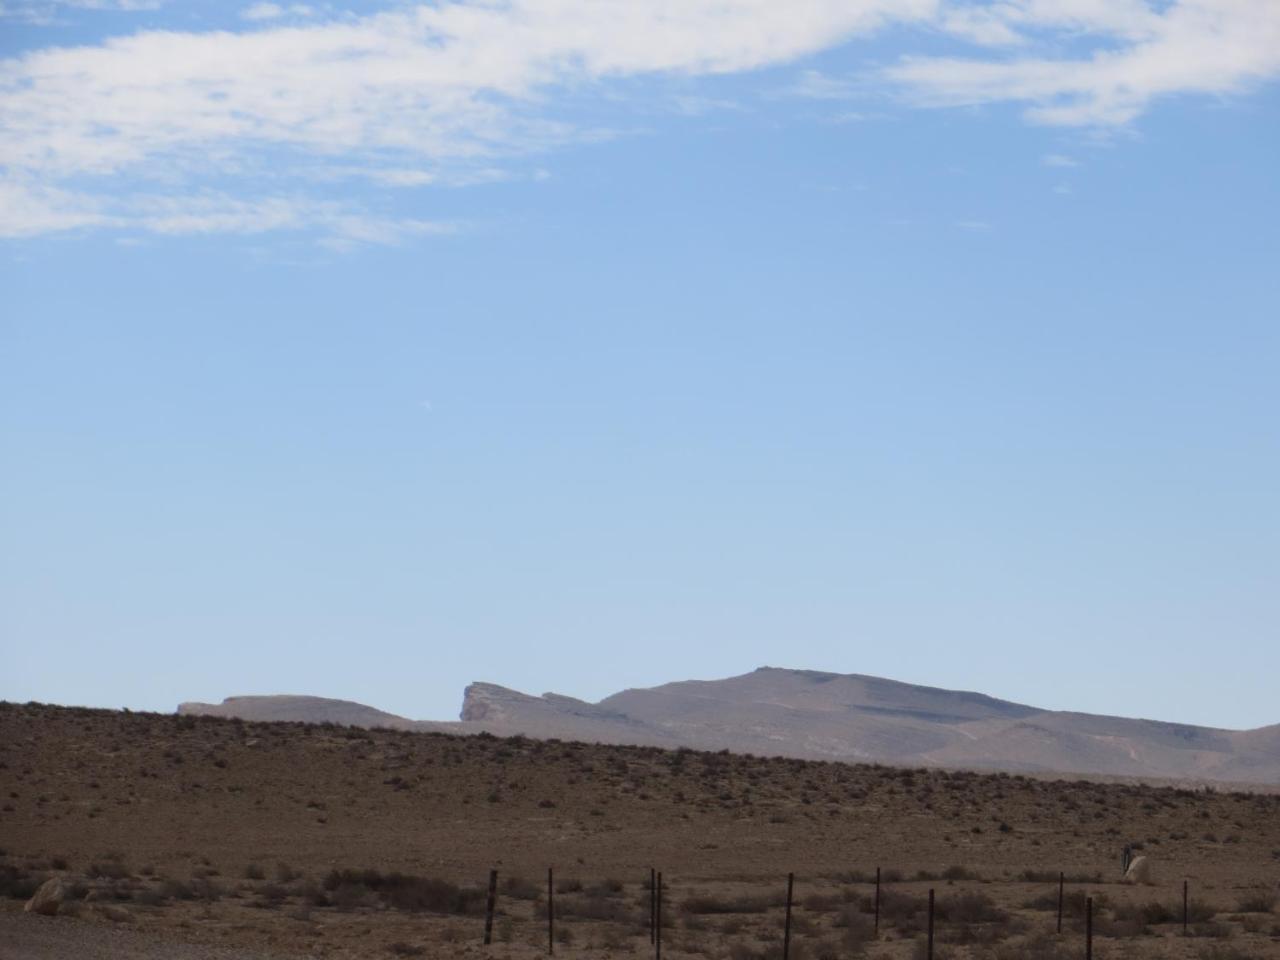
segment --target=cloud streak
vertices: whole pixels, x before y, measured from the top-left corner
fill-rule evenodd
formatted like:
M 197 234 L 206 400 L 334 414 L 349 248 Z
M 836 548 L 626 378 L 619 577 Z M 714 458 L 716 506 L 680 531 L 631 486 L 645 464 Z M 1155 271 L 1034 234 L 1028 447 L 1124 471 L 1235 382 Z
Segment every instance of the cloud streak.
M 983 28 L 1002 41 L 1020 45 L 1047 29 L 1074 31 L 1106 42 L 1089 55 L 1075 58 L 1023 57 L 996 60 L 948 57 L 910 57 L 884 71 L 887 80 L 903 88 L 916 103 L 933 106 L 968 106 L 1007 102 L 1024 104 L 1027 119 L 1040 124 L 1109 126 L 1128 123 L 1159 98 L 1184 93 L 1231 95 L 1280 74 L 1280 5 L 1272 0 L 1184 0 L 1166 6 L 1122 0 L 1020 0 L 983 10 Z
M 495 0 L 400 7 L 372 15 L 319 17 L 311 6 L 264 3 L 246 6 L 239 30 L 146 31 L 86 46 L 40 48 L 0 62 L 0 218 L 9 237 L 122 224 L 161 233 L 311 228 L 341 236 L 343 216 L 370 223 L 360 208 L 333 209 L 280 194 L 279 185 L 349 178 L 391 190 L 497 179 L 500 162 L 590 137 L 596 133 L 558 112 L 559 94 L 583 95 L 611 81 L 655 75 L 710 76 L 792 63 L 892 25 L 953 34 L 985 52 L 972 58 L 905 57 L 881 72 L 839 82 L 805 71 L 789 95 L 834 99 L 897 90 L 917 104 L 942 106 L 1021 101 L 1034 121 L 1065 124 L 1124 124 L 1159 96 L 1180 92 L 1227 93 L 1280 73 L 1280 7 L 1271 0 L 1191 0 L 1164 6 L 1129 0 L 1014 0 L 956 5 L 937 0 Z M 1099 51 L 1079 60 L 1023 55 L 1025 49 L 1042 50 L 1058 36 L 1095 38 Z M 225 195 L 217 211 L 202 210 L 217 185 Z M 259 196 L 237 213 L 231 195 Z M 156 213 L 168 203 L 188 212 L 166 216 Z

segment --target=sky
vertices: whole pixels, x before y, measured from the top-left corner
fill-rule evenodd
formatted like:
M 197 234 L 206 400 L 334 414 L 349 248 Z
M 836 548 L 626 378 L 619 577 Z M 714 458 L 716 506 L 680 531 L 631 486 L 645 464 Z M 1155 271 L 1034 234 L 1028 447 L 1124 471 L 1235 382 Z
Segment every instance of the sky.
M 272 4 L 150 0 L 0 0 L 0 698 L 156 710 L 243 693 L 302 693 L 358 700 L 417 719 L 452 719 L 471 680 L 596 699 L 621 689 L 777 666 L 877 675 L 1061 708 L 1242 728 L 1280 723 L 1280 6 L 1272 0 L 594 0 Z

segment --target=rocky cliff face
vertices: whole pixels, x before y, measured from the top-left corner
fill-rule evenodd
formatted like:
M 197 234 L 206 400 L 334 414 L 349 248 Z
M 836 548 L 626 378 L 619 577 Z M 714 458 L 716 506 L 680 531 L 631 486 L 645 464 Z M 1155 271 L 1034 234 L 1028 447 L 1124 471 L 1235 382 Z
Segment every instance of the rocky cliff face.
M 460 720 L 467 722 L 485 722 L 499 724 L 511 717 L 519 717 L 523 711 L 537 708 L 540 699 L 498 685 L 476 682 L 467 686 L 464 691 Z

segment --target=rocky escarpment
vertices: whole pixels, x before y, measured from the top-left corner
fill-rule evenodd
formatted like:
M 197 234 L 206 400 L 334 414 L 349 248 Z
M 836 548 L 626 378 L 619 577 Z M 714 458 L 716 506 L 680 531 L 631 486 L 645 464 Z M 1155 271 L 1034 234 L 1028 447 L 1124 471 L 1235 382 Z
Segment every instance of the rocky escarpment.
M 462 733 L 677 747 L 832 760 L 1036 772 L 1056 772 L 1174 780 L 1189 784 L 1212 782 L 1280 784 L 1280 725 L 1242 732 L 1151 721 L 1048 710 L 978 694 L 914 685 L 874 677 L 765 667 L 744 675 L 713 681 L 683 681 L 650 688 L 625 690 L 596 703 L 551 693 L 535 696 L 490 683 L 473 683 L 466 688 L 459 722 L 414 721 L 353 702 L 312 697 L 231 697 L 219 704 L 184 703 L 178 711 L 261 720 L 289 720 Z

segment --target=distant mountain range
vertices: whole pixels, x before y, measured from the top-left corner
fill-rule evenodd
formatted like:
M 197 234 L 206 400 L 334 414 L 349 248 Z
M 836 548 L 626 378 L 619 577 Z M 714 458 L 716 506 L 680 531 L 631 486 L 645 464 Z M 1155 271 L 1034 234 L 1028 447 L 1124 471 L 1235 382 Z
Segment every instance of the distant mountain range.
M 551 693 L 538 697 L 483 682 L 466 687 L 459 722 L 414 721 L 353 702 L 305 696 L 246 696 L 226 698 L 221 704 L 182 703 L 177 712 L 267 721 L 296 721 L 462 733 L 480 733 L 701 749 L 843 761 L 1030 772 L 1049 772 L 1198 781 L 1280 784 L 1280 725 L 1240 731 L 1042 709 L 978 694 L 920 686 L 872 677 L 764 667 L 745 675 L 714 681 L 681 681 L 646 689 L 629 689 L 593 703 Z

